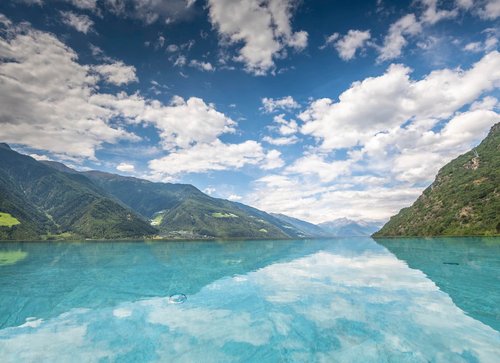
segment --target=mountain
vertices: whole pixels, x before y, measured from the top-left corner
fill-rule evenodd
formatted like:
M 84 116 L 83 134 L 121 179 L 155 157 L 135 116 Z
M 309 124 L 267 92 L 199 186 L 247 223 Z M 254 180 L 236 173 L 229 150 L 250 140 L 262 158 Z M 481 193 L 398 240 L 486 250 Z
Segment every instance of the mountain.
M 325 237 L 330 236 L 330 234 L 317 225 L 295 218 L 282 214 L 271 213 L 272 216 L 280 220 L 285 223 L 287 223 L 295 228 L 303 234 L 303 237 Z
M 148 219 L 160 230 L 161 237 L 181 237 L 192 238 L 207 237 L 230 238 L 302 238 L 305 234 L 291 225 L 267 213 L 245 205 L 227 200 L 210 197 L 191 185 L 153 182 L 141 179 L 96 171 L 91 171 L 82 173 L 104 190 L 136 212 Z
M 474 149 L 458 157 L 446 165 L 439 171 L 435 180 L 411 206 L 403 209 L 388 222 L 381 230 L 374 234 L 374 237 L 391 236 L 431 236 L 444 235 L 448 236 L 485 235 L 500 235 L 500 122 L 492 127 L 487 137 Z
M 72 169 L 61 163 L 50 161 L 39 161 L 11 150 L 7 144 L 0 144 L 0 239 L 25 239 L 84 238 L 101 239 L 138 238 L 158 236 L 164 238 L 221 238 L 282 239 L 326 236 L 318 226 L 297 219 L 281 215 L 272 215 L 243 204 L 209 196 L 189 184 L 160 183 L 98 171 L 88 171 L 82 172 Z
M 357 221 L 352 220 L 345 218 L 341 218 L 332 221 L 321 223 L 318 226 L 323 230 L 330 236 L 339 237 L 346 237 L 369 236 L 380 228 L 381 224 L 377 222 Z
M 58 237 L 103 238 L 125 238 L 149 236 L 156 233 L 156 229 L 143 219 L 104 192 L 83 175 L 61 172 L 30 157 L 11 150 L 7 144 L 0 144 L 0 213 L 8 222 L 0 222 L 0 240 L 11 239 L 33 239 Z

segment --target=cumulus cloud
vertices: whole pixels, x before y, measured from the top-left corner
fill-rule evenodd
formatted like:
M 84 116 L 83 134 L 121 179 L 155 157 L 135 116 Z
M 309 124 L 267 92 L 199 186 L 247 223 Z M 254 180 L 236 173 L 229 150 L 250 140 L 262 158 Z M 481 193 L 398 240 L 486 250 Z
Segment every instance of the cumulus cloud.
M 369 30 L 364 31 L 358 30 L 349 30 L 346 35 L 338 39 L 335 43 L 335 48 L 338 52 L 340 57 L 344 60 L 350 60 L 354 58 L 358 49 L 363 49 L 366 44 L 366 42 L 370 39 L 371 35 Z
M 391 25 L 387 35 L 385 36 L 383 46 L 379 48 L 379 53 L 378 60 L 381 61 L 390 60 L 398 57 L 402 54 L 402 49 L 406 46 L 408 42 L 406 38 L 408 36 L 414 36 L 418 34 L 422 31 L 422 26 L 417 20 L 414 14 L 407 14 Z
M 216 140 L 219 135 L 235 131 L 236 122 L 215 109 L 215 105 L 206 103 L 200 98 L 192 97 L 187 100 L 175 95 L 169 105 L 165 105 L 156 100 L 148 100 L 138 94 L 130 95 L 122 93 L 115 96 L 105 94 L 93 95 L 92 100 L 95 104 L 114 110 L 116 114 L 126 118 L 131 122 L 152 124 L 158 130 L 162 145 L 167 150 L 178 148 L 188 148 L 198 143 L 210 143 Z
M 74 6 L 80 9 L 87 10 L 95 10 L 97 6 L 97 0 L 66 0 L 69 2 Z
M 242 200 L 242 197 L 240 195 L 234 194 L 232 194 L 228 196 L 227 199 L 231 201 L 238 201 Z
M 486 34 L 484 41 L 471 42 L 465 45 L 464 50 L 470 52 L 487 52 L 496 49 L 498 46 L 498 31 L 495 29 L 487 29 L 482 32 Z
M 124 92 L 113 94 L 99 92 L 98 84 L 101 77 L 112 83 L 119 85 L 136 80 L 135 69 L 120 62 L 93 66 L 79 64 L 77 54 L 53 35 L 36 30 L 25 24 L 15 26 L 4 18 L 5 31 L 0 38 L 0 57 L 5 60 L 0 66 L 0 96 L 2 103 L 0 110 L 0 138 L 8 142 L 26 145 L 36 149 L 48 151 L 62 156 L 95 159 L 95 151 L 105 143 L 112 144 L 121 140 L 136 141 L 140 138 L 126 129 L 125 125 L 150 125 L 158 131 L 162 147 L 166 150 L 190 147 L 199 143 L 213 143 L 221 134 L 235 131 L 236 122 L 215 109 L 215 105 L 205 103 L 202 99 L 193 97 L 186 100 L 176 95 L 167 106 L 158 100 L 148 99 L 137 93 L 131 95 Z
M 286 137 L 276 137 L 266 136 L 262 138 L 262 142 L 263 141 L 270 144 L 278 146 L 291 145 L 296 143 L 299 141 L 298 137 L 294 136 Z
M 420 4 L 425 8 L 421 16 L 421 21 L 430 24 L 434 24 L 444 19 L 448 19 L 456 17 L 458 15 L 458 11 L 455 7 L 449 10 L 442 9 L 438 9 L 438 0 L 419 0 Z M 467 4 L 462 1 L 462 6 Z
M 490 20 L 494 20 L 500 17 L 500 1 L 496 0 L 487 0 L 483 2 L 482 1 L 482 6 L 479 7 L 478 12 L 479 16 L 484 19 Z
M 487 94 L 500 87 L 500 53 L 493 51 L 467 69 L 443 69 L 434 71 L 418 80 L 411 79 L 411 69 L 402 65 L 391 65 L 383 75 L 368 78 L 352 84 L 348 89 L 341 93 L 337 102 L 330 99 L 315 100 L 298 117 L 304 122 L 299 132 L 316 137 L 317 147 L 307 149 L 304 154 L 276 174 L 264 177 L 255 182 L 252 192 L 244 199 L 257 207 L 268 211 L 287 214 L 315 222 L 346 216 L 353 219 L 374 219 L 387 218 L 413 202 L 426 185 L 430 184 L 440 167 L 477 144 L 485 136 L 492 125 L 500 121 L 497 98 Z
M 280 135 L 279 137 L 266 136 L 261 140 L 273 145 L 281 146 L 294 144 L 298 142 L 299 138 L 295 135 L 299 130 L 299 126 L 295 120 L 285 120 L 285 114 L 280 114 L 273 117 L 274 126 L 268 126 L 268 129 Z
M 377 60 L 379 62 L 390 60 L 400 57 L 404 48 L 408 43 L 410 39 L 418 36 L 423 37 L 424 30 L 444 20 L 452 19 L 456 18 L 462 12 L 469 12 L 471 15 L 478 16 L 486 20 L 496 20 L 500 15 L 500 1 L 496 0 L 483 0 L 475 2 L 471 0 L 456 0 L 452 3 L 448 2 L 441 2 L 437 0 L 418 0 L 413 3 L 417 8 L 417 12 L 418 16 L 412 13 L 406 14 L 391 25 L 387 34 L 384 38 L 383 46 L 376 46 L 379 53 Z M 473 52 L 486 51 L 494 49 L 497 43 L 492 36 L 483 44 L 477 42 L 469 43 L 464 50 Z M 433 38 L 432 36 L 426 40 L 420 41 L 419 45 L 424 44 Z M 443 5 L 447 7 L 443 9 Z
M 167 24 L 177 20 L 188 19 L 193 13 L 193 7 L 194 1 L 190 0 L 171 0 L 167 1 L 161 0 L 104 0 L 104 8 L 118 16 L 137 19 L 149 25 L 161 21 Z
M 471 8 L 474 4 L 473 0 L 456 0 L 455 2 L 458 8 L 464 9 L 467 10 Z
M 268 98 L 266 97 L 262 98 L 262 110 L 267 113 L 272 113 L 278 110 L 290 111 L 295 109 L 300 108 L 300 105 L 294 100 L 292 96 L 288 96 L 278 99 Z
M 101 75 L 106 82 L 119 86 L 127 84 L 131 82 L 137 82 L 136 69 L 134 66 L 127 65 L 120 61 L 115 61 L 115 62 L 107 64 L 98 65 L 93 67 L 94 70 Z
M 215 69 L 211 63 L 203 61 L 195 60 L 194 59 L 189 62 L 189 66 L 190 66 L 197 69 L 201 71 L 212 72 L 215 70 Z
M 129 173 L 135 171 L 135 166 L 132 164 L 124 162 L 122 162 L 116 166 L 116 169 L 120 171 Z
M 297 51 L 303 50 L 307 45 L 308 33 L 304 31 L 292 32 L 291 19 L 295 5 L 295 1 L 289 0 L 208 0 L 210 21 L 219 33 L 223 44 L 243 44 L 238 51 L 238 55 L 233 59 L 245 64 L 245 70 L 256 75 L 264 75 L 275 68 L 275 59 L 286 57 L 286 49 L 291 48 Z
M 64 24 L 74 28 L 76 30 L 85 34 L 92 30 L 94 23 L 87 15 L 81 14 L 77 14 L 73 12 L 69 11 L 60 11 L 61 17 Z
M 424 119 L 428 118 L 443 119 L 448 117 L 463 106 L 473 101 L 484 92 L 495 88 L 500 80 L 500 53 L 495 51 L 488 54 L 466 71 L 459 69 L 445 69 L 433 71 L 419 81 L 415 81 L 410 78 L 411 69 L 402 65 L 391 65 L 382 76 L 368 78 L 362 81 L 353 83 L 350 88 L 341 94 L 338 102 L 328 98 L 316 100 L 298 117 L 305 122 L 302 128 L 303 133 L 314 136 L 322 140 L 322 149 L 336 149 L 355 146 L 363 143 L 377 133 L 387 131 L 394 127 L 398 127 L 410 119 Z
M 0 56 L 4 61 L 0 66 L 0 96 L 2 103 L 0 110 L 0 137 L 7 142 L 17 143 L 56 153 L 79 157 L 94 158 L 95 149 L 100 147 L 104 143 L 113 143 L 119 140 L 138 140 L 137 136 L 110 122 L 112 112 L 89 101 L 96 90 L 97 77 L 93 75 L 89 67 L 78 63 L 76 53 L 51 34 L 35 30 L 24 24 L 19 26 L 9 25 L 0 38 Z
M 284 118 L 285 114 L 280 114 L 276 116 L 275 116 L 273 120 L 275 123 L 279 125 L 278 127 L 278 131 L 281 135 L 286 136 L 292 135 L 298 132 L 299 127 L 296 121 L 292 119 L 288 121 Z
M 353 162 L 352 160 L 347 160 L 333 161 L 329 162 L 325 160 L 323 156 L 315 154 L 310 154 L 297 159 L 293 164 L 286 168 L 286 172 L 292 174 L 299 174 L 307 176 L 310 175 L 314 175 L 318 177 L 321 182 L 329 182 L 335 180 L 338 176 L 348 174 L 350 173 Z
M 281 213 L 289 215 L 316 223 L 328 221 L 336 218 L 347 217 L 355 220 L 366 219 L 378 220 L 388 218 L 399 210 L 402 206 L 409 205 L 416 199 L 421 192 L 421 188 L 404 186 L 393 187 L 373 186 L 364 189 L 358 185 L 357 189 L 354 185 L 337 186 L 320 183 L 314 178 L 306 179 L 291 175 L 270 174 L 257 180 L 251 193 L 244 199 L 256 207 L 270 212 Z
M 340 36 L 340 34 L 336 32 L 330 35 L 325 38 L 325 43 L 318 48 L 320 49 L 324 49 L 330 45 L 332 45 Z
M 277 150 L 269 150 L 265 155 L 265 157 L 263 161 L 260 165 L 262 169 L 267 170 L 271 170 L 283 167 L 285 164 L 281 157 L 281 153 Z
M 210 171 L 231 170 L 238 169 L 248 165 L 259 165 L 264 169 L 272 169 L 280 167 L 283 165 L 279 152 L 272 150 L 266 153 L 263 147 L 256 141 L 250 140 L 237 144 L 232 144 L 224 143 L 218 139 L 210 143 L 200 143 L 190 148 L 174 151 L 162 158 L 151 160 L 149 163 L 149 167 L 152 172 L 152 177 L 156 179 L 162 179 L 166 176 L 173 176 L 185 173 L 198 173 Z

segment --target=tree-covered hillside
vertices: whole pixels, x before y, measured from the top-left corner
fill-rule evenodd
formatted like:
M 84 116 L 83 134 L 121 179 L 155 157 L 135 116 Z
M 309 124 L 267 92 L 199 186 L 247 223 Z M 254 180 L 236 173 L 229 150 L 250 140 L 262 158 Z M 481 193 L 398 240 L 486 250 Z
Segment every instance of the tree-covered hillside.
M 226 238 L 275 239 L 314 237 L 320 236 L 319 232 L 315 236 L 307 222 L 296 220 L 292 223 L 283 218 L 277 218 L 267 213 L 243 204 L 212 197 L 187 184 L 157 183 L 145 180 L 97 171 L 80 172 L 57 162 L 39 161 L 11 150 L 7 144 L 1 144 L 0 149 L 0 240 L 24 240 L 62 238 L 116 239 L 149 237 L 174 238 Z
M 0 227 L 0 239 L 27 239 L 54 238 L 59 236 L 89 238 L 127 238 L 154 235 L 157 231 L 149 223 L 109 196 L 83 175 L 62 172 L 43 164 L 28 156 L 20 154 L 10 149 L 5 143 L 0 146 L 0 212 L 7 213 L 20 222 L 10 226 L 4 225 Z
M 141 179 L 94 171 L 82 173 L 89 177 L 93 182 L 136 212 L 152 220 L 154 225 L 159 228 L 161 236 L 165 237 L 242 238 L 295 238 L 305 236 L 302 232 L 291 225 L 257 209 L 241 204 L 222 199 L 212 197 L 203 193 L 192 185 L 185 184 L 157 183 Z
M 384 236 L 421 236 L 454 235 L 458 236 L 475 235 L 500 235 L 500 124 L 496 124 L 478 147 L 460 156 L 443 167 L 439 172 L 435 180 L 414 203 L 411 207 L 403 209 L 388 222 L 381 230 L 374 234 L 375 237 Z

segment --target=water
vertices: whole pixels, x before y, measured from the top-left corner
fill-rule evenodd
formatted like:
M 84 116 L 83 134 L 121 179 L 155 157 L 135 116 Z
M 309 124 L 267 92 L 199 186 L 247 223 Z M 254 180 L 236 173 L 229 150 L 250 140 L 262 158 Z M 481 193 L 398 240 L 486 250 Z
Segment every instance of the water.
M 499 362 L 500 353 L 500 238 L 382 240 L 378 243 L 369 238 L 298 241 L 187 242 L 25 243 L 0 243 L 0 362 L 6 362 L 395 362 Z

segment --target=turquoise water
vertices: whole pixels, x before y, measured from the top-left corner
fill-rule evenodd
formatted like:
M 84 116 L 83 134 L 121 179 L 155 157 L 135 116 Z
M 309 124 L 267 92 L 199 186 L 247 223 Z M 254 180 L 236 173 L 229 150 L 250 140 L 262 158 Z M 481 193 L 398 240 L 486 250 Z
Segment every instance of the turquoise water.
M 15 243 L 0 243 L 0 362 L 370 362 L 499 362 L 500 353 L 500 238 L 441 239 L 396 239 L 375 241 L 369 238 L 293 241 L 193 242 Z

